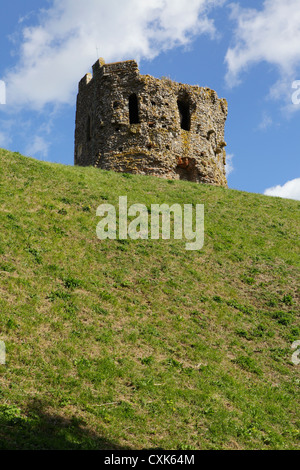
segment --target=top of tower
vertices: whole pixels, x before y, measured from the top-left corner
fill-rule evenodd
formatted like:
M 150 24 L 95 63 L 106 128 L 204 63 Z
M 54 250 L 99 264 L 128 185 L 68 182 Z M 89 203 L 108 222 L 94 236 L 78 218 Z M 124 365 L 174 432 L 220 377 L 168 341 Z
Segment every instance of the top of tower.
M 79 83 L 79 90 L 84 86 L 88 84 L 93 78 L 98 77 L 106 76 L 113 73 L 130 73 L 139 74 L 139 70 L 137 62 L 134 60 L 130 60 L 122 61 L 106 64 L 104 58 L 99 58 L 92 67 L 93 74 L 89 73 L 85 75 Z

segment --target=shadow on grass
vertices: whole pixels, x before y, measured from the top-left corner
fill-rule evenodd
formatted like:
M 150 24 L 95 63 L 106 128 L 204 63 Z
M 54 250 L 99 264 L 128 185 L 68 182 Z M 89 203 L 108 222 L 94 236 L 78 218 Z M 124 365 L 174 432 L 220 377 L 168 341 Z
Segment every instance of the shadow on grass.
M 130 447 L 123 447 L 114 442 L 109 440 L 104 437 L 93 432 L 85 427 L 84 421 L 77 417 L 67 418 L 44 411 L 45 405 L 37 399 L 31 401 L 27 408 L 25 418 L 20 415 L 20 410 L 13 406 L 0 405 L 0 450 L 130 450 Z

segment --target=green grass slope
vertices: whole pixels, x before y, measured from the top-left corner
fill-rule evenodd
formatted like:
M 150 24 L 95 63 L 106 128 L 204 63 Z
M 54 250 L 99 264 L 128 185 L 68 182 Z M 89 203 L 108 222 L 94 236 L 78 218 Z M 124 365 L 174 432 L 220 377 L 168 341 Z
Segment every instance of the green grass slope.
M 41 162 L 0 149 L 0 340 L 6 344 L 6 364 L 0 366 L 0 449 L 11 449 L 300 449 L 299 391 L 300 367 L 292 362 L 292 343 L 300 338 L 299 313 L 299 202 L 184 182 L 170 182 L 157 178 L 112 173 L 90 168 L 77 168 Z M 128 204 L 141 203 L 149 207 L 154 203 L 205 204 L 205 244 L 201 251 L 186 251 L 184 240 L 99 240 L 96 235 L 96 208 L 105 202 L 118 206 L 118 197 L 128 195 Z

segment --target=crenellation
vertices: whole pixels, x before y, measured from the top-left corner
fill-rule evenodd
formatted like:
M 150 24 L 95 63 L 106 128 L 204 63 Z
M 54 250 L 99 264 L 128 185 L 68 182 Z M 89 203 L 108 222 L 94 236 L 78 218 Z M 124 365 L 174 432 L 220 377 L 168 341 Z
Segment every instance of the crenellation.
M 80 81 L 79 83 L 78 90 L 79 92 L 83 91 L 83 90 L 90 82 L 93 78 L 93 77 L 91 73 L 87 73 Z
M 88 74 L 80 81 L 77 102 L 75 138 L 75 165 L 92 166 L 115 171 L 154 175 L 170 179 L 183 179 L 217 185 L 227 186 L 225 166 L 226 160 L 224 130 L 228 109 L 227 100 L 218 98 L 216 91 L 196 85 L 191 86 L 175 82 L 168 78 L 158 79 L 148 75 L 140 75 L 137 63 L 132 60 L 106 64 L 102 58 L 93 65 L 93 74 Z

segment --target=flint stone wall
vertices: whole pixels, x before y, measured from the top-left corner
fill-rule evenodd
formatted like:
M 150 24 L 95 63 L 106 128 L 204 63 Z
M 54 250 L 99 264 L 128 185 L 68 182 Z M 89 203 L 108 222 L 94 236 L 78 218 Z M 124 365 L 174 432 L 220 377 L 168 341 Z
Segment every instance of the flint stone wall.
M 182 179 L 222 186 L 227 186 L 225 166 L 226 160 L 224 129 L 228 111 L 227 100 L 218 98 L 215 91 L 208 88 L 177 83 L 169 79 L 158 79 L 148 75 L 140 75 L 137 63 L 133 61 L 105 64 L 102 58 L 93 65 L 93 74 L 88 74 L 80 81 L 77 99 L 75 138 L 75 165 L 98 167 L 107 170 L 157 176 L 169 179 Z

